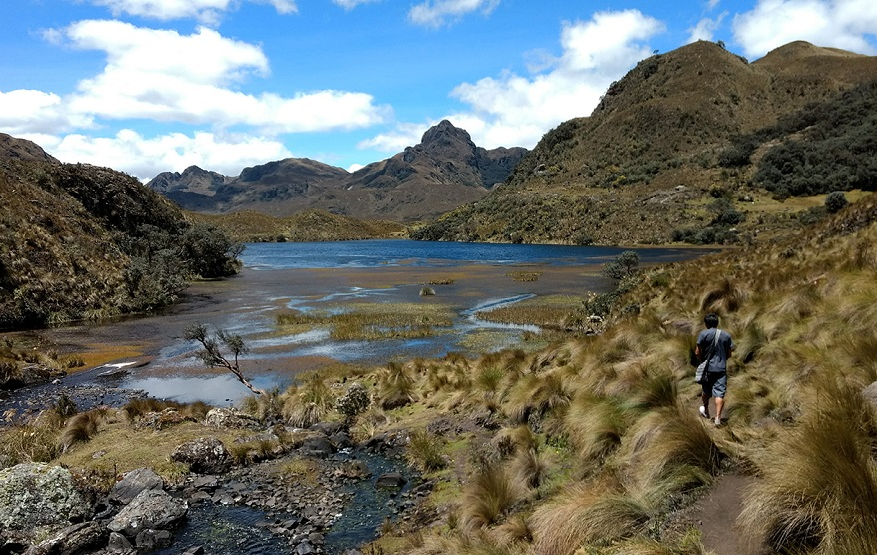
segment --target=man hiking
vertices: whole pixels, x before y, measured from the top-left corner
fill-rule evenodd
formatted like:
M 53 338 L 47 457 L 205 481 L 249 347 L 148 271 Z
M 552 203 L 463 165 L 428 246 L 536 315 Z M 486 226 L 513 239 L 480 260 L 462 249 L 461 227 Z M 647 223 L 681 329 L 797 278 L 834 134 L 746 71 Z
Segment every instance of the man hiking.
M 718 329 L 719 319 L 715 313 L 709 313 L 703 318 L 707 329 L 700 332 L 697 339 L 695 353 L 699 361 L 706 361 L 706 378 L 702 384 L 702 396 L 703 404 L 699 409 L 700 414 L 705 418 L 710 419 L 709 402 L 711 397 L 715 399 L 715 425 L 720 426 L 722 422 L 722 412 L 727 386 L 727 361 L 734 347 L 734 343 L 728 333 Z

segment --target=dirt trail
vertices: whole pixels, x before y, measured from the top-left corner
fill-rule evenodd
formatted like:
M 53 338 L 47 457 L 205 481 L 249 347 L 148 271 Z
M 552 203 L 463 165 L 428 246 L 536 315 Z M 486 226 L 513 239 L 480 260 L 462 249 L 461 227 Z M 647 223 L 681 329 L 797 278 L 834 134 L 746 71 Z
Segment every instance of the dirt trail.
M 742 493 L 753 483 L 753 477 L 730 474 L 719 478 L 710 492 L 696 503 L 693 510 L 695 524 L 702 534 L 703 545 L 716 555 L 764 555 L 768 552 L 761 543 L 754 540 L 736 522 L 742 508 Z

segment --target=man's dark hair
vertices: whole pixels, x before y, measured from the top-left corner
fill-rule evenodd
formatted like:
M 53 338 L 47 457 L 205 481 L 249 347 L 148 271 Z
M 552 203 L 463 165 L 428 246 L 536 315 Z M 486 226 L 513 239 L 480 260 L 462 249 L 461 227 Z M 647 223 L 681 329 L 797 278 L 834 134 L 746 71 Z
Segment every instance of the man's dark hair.
M 718 316 L 714 313 L 708 313 L 704 318 L 704 324 L 709 328 L 715 328 L 718 326 L 719 320 Z

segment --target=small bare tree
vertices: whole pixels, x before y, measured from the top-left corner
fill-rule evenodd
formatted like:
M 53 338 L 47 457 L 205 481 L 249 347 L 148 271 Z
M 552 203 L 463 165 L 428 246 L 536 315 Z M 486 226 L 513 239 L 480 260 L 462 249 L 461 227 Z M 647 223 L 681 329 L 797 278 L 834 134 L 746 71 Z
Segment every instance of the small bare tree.
M 209 367 L 220 367 L 229 370 L 240 382 L 258 396 L 266 392 L 255 387 L 249 382 L 240 369 L 239 360 L 240 355 L 245 354 L 249 351 L 241 336 L 218 329 L 215 336 L 209 334 L 205 325 L 201 324 L 189 327 L 185 332 L 185 339 L 190 340 L 197 340 L 204 348 L 196 354 Z M 222 345 L 230 351 L 233 361 L 222 354 Z

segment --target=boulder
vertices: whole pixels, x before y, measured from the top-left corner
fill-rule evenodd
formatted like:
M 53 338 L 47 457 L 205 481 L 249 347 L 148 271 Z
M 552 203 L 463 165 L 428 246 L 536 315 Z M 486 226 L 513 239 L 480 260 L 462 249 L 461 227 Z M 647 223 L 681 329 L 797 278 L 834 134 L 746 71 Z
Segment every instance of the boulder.
M 116 554 L 127 554 L 135 552 L 134 548 L 130 541 L 123 535 L 117 532 L 110 532 L 109 540 L 106 548 L 108 552 Z
M 348 434 L 344 432 L 340 432 L 330 436 L 330 441 L 339 449 L 353 448 L 355 444 Z
M 166 530 L 160 530 L 146 529 L 139 532 L 136 537 L 135 543 L 139 551 L 146 552 L 170 546 L 172 542 L 172 534 Z
M 204 474 L 214 474 L 223 473 L 229 469 L 231 465 L 230 455 L 222 442 L 214 437 L 206 437 L 187 442 L 177 447 L 171 454 L 171 460 L 188 464 L 192 472 Z
M 320 422 L 313 425 L 307 430 L 318 432 L 323 434 L 327 436 L 331 436 L 344 430 L 344 424 L 340 422 Z
M 109 500 L 120 505 L 127 505 L 143 491 L 150 490 L 163 489 L 164 484 L 162 478 L 149 468 L 140 468 L 129 472 L 124 475 L 123 479 L 115 484 L 109 495 Z
M 305 456 L 320 458 L 326 458 L 335 453 L 335 448 L 326 436 L 317 436 L 305 440 L 299 449 L 300 453 Z
M 26 538 L 42 537 L 59 531 L 71 525 L 88 519 L 92 516 L 93 508 L 79 492 L 74 488 L 72 476 L 69 471 L 58 466 L 51 466 L 40 463 L 27 463 L 0 470 L 0 528 L 19 533 Z
M 134 500 L 117 514 L 108 525 L 109 530 L 123 534 L 130 538 L 135 537 L 143 530 L 150 529 L 158 530 L 171 528 L 186 516 L 188 507 L 185 501 L 178 500 L 161 490 L 144 490 Z
M 205 425 L 223 429 L 258 429 L 260 425 L 257 419 L 249 415 L 236 410 L 232 408 L 214 408 L 209 411 L 205 418 Z
M 24 555 L 72 555 L 80 553 L 91 552 L 95 548 L 103 547 L 106 543 L 108 536 L 108 531 L 96 521 L 75 524 L 63 529 L 52 536 L 36 545 L 31 546 Z
M 374 487 L 383 489 L 384 488 L 390 489 L 397 488 L 402 488 L 408 481 L 398 472 L 390 472 L 379 476 Z

